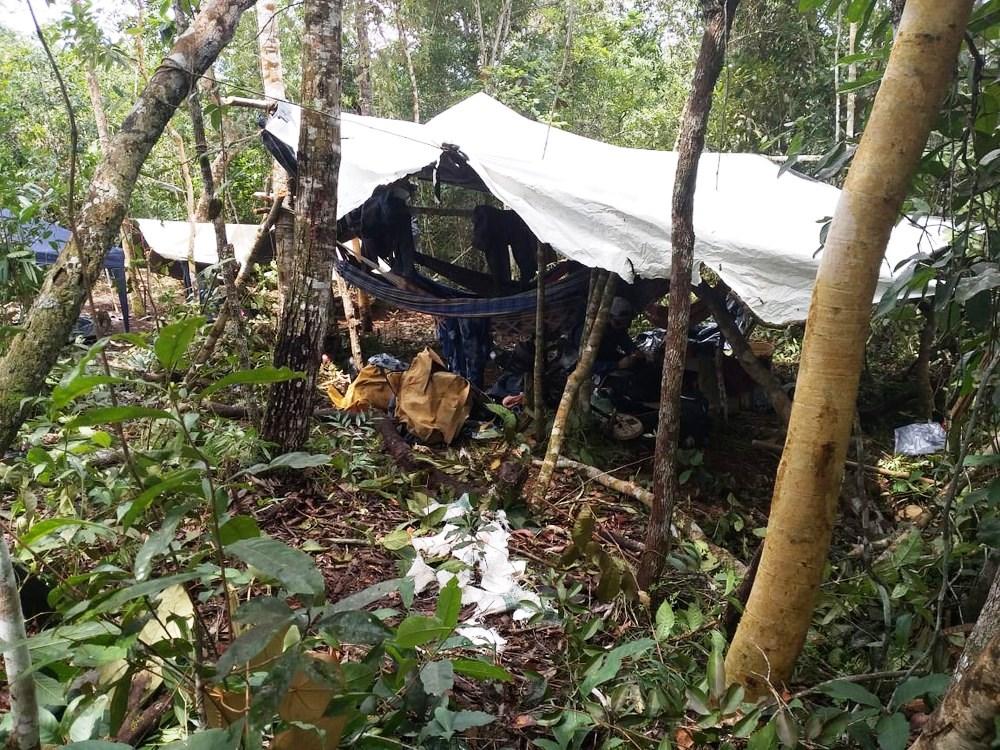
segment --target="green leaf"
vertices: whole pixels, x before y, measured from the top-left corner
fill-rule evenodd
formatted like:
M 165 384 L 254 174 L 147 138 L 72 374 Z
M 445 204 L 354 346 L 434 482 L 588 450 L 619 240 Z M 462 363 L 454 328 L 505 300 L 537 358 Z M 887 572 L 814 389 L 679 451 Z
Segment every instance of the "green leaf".
M 259 570 L 266 576 L 279 582 L 285 591 L 291 594 L 300 594 L 320 596 L 325 592 L 325 582 L 314 561 L 309 555 L 270 537 L 259 537 L 248 539 L 244 539 L 225 547 L 227 552 Z
M 703 692 L 694 686 L 690 686 L 686 688 L 687 707 L 699 714 L 705 716 L 709 715 L 712 711 L 710 706 L 708 696 Z
M 246 515 L 239 515 L 232 518 L 221 526 L 219 531 L 221 540 L 223 545 L 230 545 L 240 540 L 259 537 L 261 532 L 254 518 Z
M 51 534 L 63 528 L 70 527 L 85 527 L 100 535 L 108 537 L 114 536 L 114 531 L 105 525 L 77 518 L 53 518 L 41 521 L 33 525 L 28 532 L 21 537 L 20 541 L 21 545 L 26 547 Z
M 199 731 L 192 734 L 184 741 L 174 742 L 163 746 L 162 750 L 236 750 L 240 743 L 243 721 L 240 720 L 226 729 L 211 729 Z
M 708 662 L 708 681 L 711 697 L 716 701 L 720 700 L 724 694 L 727 687 L 724 662 L 725 643 L 719 631 L 712 631 L 712 647 Z
M 799 12 L 805 12 L 817 9 L 827 1 L 825 0 L 799 0 Z
M 775 724 L 778 737 L 782 745 L 789 748 L 793 748 L 797 746 L 800 732 L 798 725 L 789 710 L 784 709 L 780 709 L 775 717 Z
M 74 400 L 101 385 L 116 384 L 124 382 L 121 378 L 105 375 L 89 374 L 79 374 L 65 382 L 59 384 L 53 388 L 50 398 L 50 404 L 53 412 L 58 412 Z
M 367 587 L 361 591 L 344 598 L 326 607 L 324 617 L 341 612 L 352 610 L 358 610 L 375 603 L 398 590 L 403 579 L 396 578 Z
M 240 384 L 250 384 L 259 385 L 286 381 L 303 377 L 302 373 L 296 372 L 286 367 L 276 368 L 272 366 L 266 366 L 251 370 L 247 370 L 231 373 L 216 381 L 208 386 L 200 392 L 200 398 L 205 398 L 229 386 Z
M 456 732 L 462 732 L 474 727 L 486 726 L 495 720 L 494 715 L 479 711 L 467 711 L 463 710 L 454 713 L 452 716 L 452 726 Z
M 924 696 L 936 698 L 944 693 L 950 683 L 951 677 L 947 674 L 932 674 L 921 677 L 911 677 L 897 687 L 892 697 L 890 705 L 893 709 L 897 709 L 917 697 Z
M 136 497 L 123 515 L 121 521 L 122 525 L 126 530 L 130 528 L 156 498 L 168 492 L 181 489 L 197 491 L 200 473 L 192 469 L 182 469 L 165 476 L 161 481 L 147 488 Z
M 303 469 L 330 464 L 330 456 L 325 454 L 310 454 L 303 452 L 293 452 L 278 456 L 266 464 L 255 464 L 247 469 L 242 473 L 259 474 L 278 469 Z
M 876 730 L 879 746 L 883 750 L 905 750 L 908 746 L 910 731 L 909 722 L 903 714 L 895 713 L 891 715 L 882 717 L 876 725 Z
M 354 610 L 352 611 L 339 612 L 332 616 L 324 618 L 322 629 L 329 632 L 341 643 L 376 645 L 381 643 L 392 635 L 392 631 L 371 613 Z
M 88 740 L 84 741 L 70 743 L 63 746 L 63 750 L 132 750 L 132 746 L 127 744 L 102 740 Z
M 451 660 L 435 661 L 425 664 L 421 669 L 419 674 L 421 682 L 426 693 L 430 695 L 439 696 L 444 694 L 454 686 L 454 669 Z
M 453 628 L 445 625 L 435 617 L 429 617 L 417 615 L 412 615 L 403 620 L 398 627 L 394 641 L 401 648 L 413 648 L 430 642 L 444 639 L 452 632 Z
M 675 614 L 669 602 L 664 601 L 657 610 L 655 618 L 655 636 L 658 641 L 666 640 L 670 635 L 674 627 L 676 620 Z
M 397 551 L 411 545 L 411 534 L 405 529 L 397 529 L 379 538 L 379 543 L 390 551 Z
M 120 590 L 90 610 L 88 614 L 95 615 L 115 610 L 124 604 L 134 599 L 154 595 L 173 585 L 187 582 L 200 577 L 202 572 L 188 571 L 188 572 L 142 582 L 132 585 Z
M 464 658 L 455 658 L 452 663 L 455 672 L 474 679 L 507 682 L 514 678 L 506 669 L 478 659 Z
M 461 606 L 461 592 L 458 586 L 457 578 L 453 577 L 444 588 L 440 590 L 436 611 L 437 618 L 445 625 L 453 628 L 457 625 Z
M 196 315 L 161 328 L 154 343 L 154 352 L 164 370 L 173 371 L 181 362 L 197 331 L 204 322 L 204 318 Z
M 177 528 L 184 516 L 184 509 L 175 509 L 165 520 L 161 528 L 150 535 L 143 544 L 136 556 L 133 567 L 133 571 L 137 581 L 142 581 L 148 578 L 152 570 L 152 562 L 159 556 L 167 552 L 175 537 Z
M 225 677 L 236 667 L 247 663 L 263 651 L 272 641 L 286 630 L 294 619 L 294 614 L 289 610 L 286 614 L 275 616 L 271 619 L 256 626 L 237 637 L 226 649 L 215 666 L 220 679 Z
M 93 426 L 101 424 L 113 424 L 138 419 L 163 419 L 176 421 L 176 417 L 169 412 L 159 409 L 136 406 L 108 406 L 93 408 L 71 419 L 66 425 L 67 429 L 77 429 L 81 427 Z
M 747 750 L 773 750 L 777 747 L 778 741 L 776 725 L 774 721 L 771 721 L 761 729 L 753 733 L 749 738 L 747 746 Z
M 853 701 L 857 703 L 875 708 L 882 708 L 882 703 L 880 699 L 862 686 L 852 682 L 841 680 L 820 686 L 820 691 L 833 698 Z
M 589 504 L 584 504 L 574 522 L 571 534 L 573 542 L 577 548 L 584 549 L 591 540 L 596 522 L 595 516 Z
M 584 673 L 584 679 L 579 688 L 581 696 L 588 697 L 594 688 L 615 677 L 621 668 L 624 659 L 636 656 L 650 649 L 656 643 L 651 639 L 640 639 L 617 647 L 596 660 Z

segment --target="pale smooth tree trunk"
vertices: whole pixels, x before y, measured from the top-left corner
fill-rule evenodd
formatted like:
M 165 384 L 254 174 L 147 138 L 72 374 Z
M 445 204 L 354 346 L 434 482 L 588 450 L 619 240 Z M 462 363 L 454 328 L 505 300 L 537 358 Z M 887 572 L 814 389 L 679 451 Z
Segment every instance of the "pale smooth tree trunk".
M 417 78 L 411 52 L 409 48 L 409 42 L 403 18 L 401 0 L 395 0 L 395 19 L 399 41 L 403 54 L 411 86 L 412 100 L 412 111 L 413 121 L 417 123 L 421 122 L 420 96 Z
M 726 661 L 727 680 L 744 684 L 754 697 L 767 691 L 767 683 L 780 684 L 788 680 L 805 641 L 828 552 L 855 409 L 858 384 L 878 273 L 885 247 L 951 78 L 958 50 L 968 19 L 973 0 L 909 0 L 873 108 L 832 220 L 812 296 L 790 424 L 775 484 L 767 532 L 758 574 Z
M 295 238 L 291 285 L 284 299 L 274 357 L 275 367 L 287 366 L 306 375 L 303 379 L 274 384 L 271 388 L 264 419 L 263 436 L 287 451 L 300 448 L 307 438 L 317 389 L 316 381 L 327 323 L 336 244 L 337 190 L 340 161 L 341 29 L 341 0 L 306 0 L 302 87 L 302 119 L 298 147 Z
M 258 26 L 258 44 L 263 92 L 270 105 L 286 98 L 279 35 L 279 29 L 275 0 L 259 0 L 256 4 L 256 14 Z M 291 257 L 294 239 L 293 221 L 291 216 L 292 200 L 286 197 L 283 204 L 287 210 L 274 225 L 274 237 L 279 300 L 283 300 L 291 274 Z M 270 179 L 272 197 L 287 196 L 289 187 L 288 175 L 277 161 L 273 161 Z
M 36 750 L 40 747 L 39 728 L 39 711 L 34 680 L 31 674 L 31 659 L 29 649 L 24 643 L 26 636 L 24 619 L 20 601 L 19 590 L 8 547 L 4 537 L 0 533 L 0 643 L 20 644 L 3 652 L 5 674 L 8 685 L 13 724 L 10 747 L 16 750 Z
M 119 232 L 140 169 L 176 109 L 189 92 L 194 79 L 204 73 L 231 38 L 241 14 L 251 3 L 247 0 L 208 0 L 188 30 L 175 41 L 173 48 L 145 86 L 137 102 L 117 132 L 110 139 L 108 151 L 97 167 L 75 223 L 77 231 L 47 275 L 26 317 L 22 330 L 13 338 L 5 355 L 0 360 L 0 454 L 10 446 L 25 415 L 23 401 L 40 393 L 48 373 L 69 336 L 90 287 L 100 275 L 107 251 Z
M 856 134 L 856 118 L 857 96 L 856 91 L 851 91 L 847 93 L 846 112 L 846 121 L 845 134 L 848 139 L 853 139 Z M 852 22 L 849 27 L 848 54 L 852 57 L 856 51 L 856 43 L 858 30 L 859 26 L 857 22 Z M 854 83 L 857 79 L 857 64 L 851 61 L 848 66 L 847 79 L 847 83 Z
M 582 384 L 590 377 L 607 322 L 618 279 L 615 273 L 609 272 L 593 277 L 600 282 L 592 285 L 593 316 L 589 329 L 585 326 L 585 342 L 582 346 L 579 359 L 568 379 L 554 417 L 546 452 L 533 488 L 532 501 L 536 506 L 543 502 L 555 470 L 565 436 L 567 422 Z
M 371 73 L 371 48 L 369 26 L 371 6 L 369 0 L 356 0 L 354 19 L 358 50 L 358 67 L 356 79 L 359 95 L 359 115 L 370 116 L 374 115 Z M 370 333 L 373 329 L 371 306 L 371 299 L 366 291 L 357 289 L 358 315 L 362 331 Z M 359 255 L 358 247 L 360 240 L 354 240 L 356 255 Z
M 647 590 L 659 579 L 671 540 L 669 530 L 671 514 L 680 492 L 676 469 L 676 458 L 680 429 L 680 402 L 687 351 L 695 235 L 693 224 L 694 197 L 699 160 L 704 149 L 705 135 L 711 109 L 713 91 L 723 66 L 728 35 L 739 0 L 707 0 L 703 3 L 706 21 L 690 93 L 685 106 L 678 136 L 677 160 L 672 199 L 671 274 L 669 296 L 669 313 L 665 336 L 665 350 L 653 470 L 653 500 L 643 553 L 639 565 L 637 578 L 640 588 Z

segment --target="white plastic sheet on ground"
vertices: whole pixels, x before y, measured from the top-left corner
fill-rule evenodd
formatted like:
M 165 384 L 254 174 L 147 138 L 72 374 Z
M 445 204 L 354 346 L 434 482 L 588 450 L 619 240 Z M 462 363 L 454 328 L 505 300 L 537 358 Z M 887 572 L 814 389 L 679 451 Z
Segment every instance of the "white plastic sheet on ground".
M 188 261 L 191 238 L 191 222 L 141 218 L 135 220 L 146 244 L 158 255 L 167 260 Z M 259 229 L 256 224 L 226 224 L 227 242 L 233 246 L 234 255 L 241 268 L 246 264 L 252 252 Z M 194 260 L 200 264 L 214 265 L 219 262 L 216 237 L 213 224 L 205 222 L 196 222 L 195 226 L 194 247 Z
M 484 94 L 476 94 L 422 125 L 348 115 L 343 116 L 342 162 L 337 205 L 341 216 L 363 203 L 374 189 L 437 162 L 440 144 L 456 144 L 492 193 L 521 215 L 538 237 L 572 260 L 618 273 L 621 277 L 668 278 L 670 267 L 670 204 L 676 156 L 673 152 L 631 149 L 609 145 L 526 119 Z M 764 321 L 777 324 L 806 319 L 818 265 L 821 223 L 833 215 L 840 193 L 837 188 L 788 171 L 778 177 L 779 167 L 763 156 L 748 154 L 704 154 L 700 162 L 695 205 L 696 259 L 716 271 Z M 927 254 L 947 243 L 947 233 L 938 221 L 925 228 L 904 221 L 892 232 L 875 299 L 903 272 L 895 266 L 919 253 Z M 281 117 L 272 117 L 266 128 L 295 149 L 298 140 L 297 109 L 291 108 Z
M 456 630 L 477 645 L 488 645 L 501 652 L 506 642 L 496 630 L 481 624 L 484 617 L 512 611 L 515 622 L 527 620 L 541 609 L 541 600 L 536 594 L 523 588 L 519 581 L 525 574 L 526 561 L 511 561 L 508 548 L 509 530 L 504 512 L 482 513 L 472 510 L 468 498 L 464 497 L 446 506 L 432 501 L 425 509 L 426 516 L 443 506 L 447 508 L 442 519 L 443 526 L 436 534 L 414 538 L 411 543 L 417 554 L 405 576 L 414 580 L 414 593 L 419 593 L 431 585 L 446 586 L 454 577 L 461 592 L 462 606 L 475 605 L 473 613 Z M 425 559 L 451 557 L 463 563 L 463 569 L 456 573 L 432 568 Z M 460 520 L 461 525 L 449 521 Z

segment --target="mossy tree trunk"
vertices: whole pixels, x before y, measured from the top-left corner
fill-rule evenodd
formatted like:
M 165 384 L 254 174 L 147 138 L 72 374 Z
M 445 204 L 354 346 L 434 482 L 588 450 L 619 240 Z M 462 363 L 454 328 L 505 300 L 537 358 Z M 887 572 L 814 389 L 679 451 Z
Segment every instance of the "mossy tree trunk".
M 177 39 L 172 49 L 151 78 L 121 127 L 110 139 L 108 149 L 97 168 L 76 221 L 76 232 L 48 273 L 18 335 L 14 337 L 0 363 L 0 454 L 10 446 L 25 415 L 23 403 L 41 392 L 48 373 L 68 339 L 90 287 L 100 275 L 107 251 L 118 235 L 139 171 L 173 114 L 199 76 L 203 74 L 232 37 L 241 14 L 251 3 L 247 0 L 208 0 L 190 28 Z
M 307 439 L 316 392 L 316 381 L 328 319 L 336 244 L 337 190 L 340 162 L 341 26 L 341 0 L 307 0 L 305 6 L 305 30 L 302 84 L 302 119 L 298 147 L 295 236 L 291 282 L 283 301 L 274 358 L 275 367 L 287 366 L 306 375 L 303 379 L 276 383 L 271 388 L 264 419 L 263 436 L 288 451 L 300 448 Z
M 854 415 L 859 378 L 879 267 L 892 229 L 951 78 L 958 50 L 968 19 L 973 0 L 908 0 L 886 70 L 829 230 L 811 302 L 788 434 L 777 474 L 767 532 L 758 575 L 726 660 L 727 679 L 746 685 L 751 696 L 767 692 L 767 682 L 780 685 L 789 679 L 810 627 L 816 595 L 828 554 L 837 501 Z
M 660 575 L 671 540 L 669 529 L 671 512 L 680 492 L 676 469 L 676 457 L 680 428 L 680 402 L 687 349 L 691 299 L 691 282 L 695 236 L 693 222 L 694 197 L 699 160 L 703 151 L 713 92 L 724 62 L 728 35 L 739 0 L 704 0 L 706 24 L 696 65 L 691 90 L 684 109 L 677 141 L 677 160 L 672 199 L 671 274 L 668 318 L 665 337 L 665 351 L 653 469 L 653 500 L 643 553 L 638 570 L 639 587 L 647 591 Z

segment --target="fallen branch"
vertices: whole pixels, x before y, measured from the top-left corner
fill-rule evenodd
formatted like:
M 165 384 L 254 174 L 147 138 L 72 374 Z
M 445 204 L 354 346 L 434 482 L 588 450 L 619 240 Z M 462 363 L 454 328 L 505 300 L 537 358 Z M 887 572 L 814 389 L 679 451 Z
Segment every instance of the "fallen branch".
M 637 500 L 648 508 L 652 505 L 652 492 L 633 482 L 621 479 L 592 466 L 561 457 L 555 466 L 560 469 L 571 469 L 583 474 L 587 478 L 619 493 Z M 733 568 L 741 576 L 747 572 L 747 566 L 728 551 L 712 542 L 694 519 L 675 507 L 672 519 L 672 529 L 676 537 L 704 543 L 716 558 Z M 536 459 L 532 463 L 538 467 L 543 463 Z
M 386 415 L 374 416 L 373 423 L 381 436 L 387 452 L 400 467 L 406 471 L 415 472 L 425 472 L 429 488 L 438 489 L 449 489 L 457 495 L 468 494 L 482 494 L 463 484 L 444 472 L 429 464 L 420 462 L 414 458 L 413 451 L 399 433 L 392 419 Z

